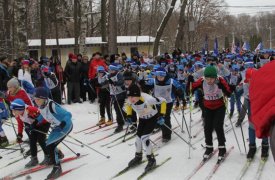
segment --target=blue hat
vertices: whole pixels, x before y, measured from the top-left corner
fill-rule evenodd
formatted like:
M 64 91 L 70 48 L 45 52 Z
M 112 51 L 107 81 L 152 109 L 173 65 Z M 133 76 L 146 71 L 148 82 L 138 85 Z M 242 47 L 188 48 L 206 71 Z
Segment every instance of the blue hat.
M 155 71 L 161 66 L 158 64 L 154 66 L 153 69 Z
M 166 77 L 164 76 L 166 76 L 166 72 L 164 68 L 160 67 L 156 70 L 156 76 Z
M 247 58 L 246 60 L 245 58 L 244 68 L 254 68 L 254 62 L 251 58 Z
M 97 72 L 105 72 L 105 70 L 103 66 L 98 66 L 97 68 Z
M 48 92 L 46 88 L 42 87 L 39 87 L 35 89 L 34 96 L 36 98 L 43 99 L 47 99 L 48 97 Z
M 144 69 L 147 68 L 148 65 L 144 63 L 143 63 L 139 66 Z
M 10 108 L 12 110 L 17 110 L 21 111 L 25 110 L 25 104 L 23 100 L 21 99 L 15 99 L 12 103 L 11 101 Z
M 235 71 L 239 71 L 239 66 L 235 64 L 233 65 L 232 66 L 232 70 Z
M 109 69 L 113 71 L 119 71 L 119 68 L 117 63 L 113 63 L 109 65 Z
M 131 63 L 131 68 L 136 69 L 138 66 L 136 63 Z
M 183 65 L 179 65 L 177 66 L 178 70 L 183 70 L 184 69 Z
M 203 68 L 205 66 L 201 63 L 203 62 L 198 61 L 193 65 L 197 67 Z

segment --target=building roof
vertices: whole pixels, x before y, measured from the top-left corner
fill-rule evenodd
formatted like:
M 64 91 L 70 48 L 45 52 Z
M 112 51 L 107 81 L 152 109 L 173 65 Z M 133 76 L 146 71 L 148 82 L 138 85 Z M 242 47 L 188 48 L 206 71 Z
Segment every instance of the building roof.
M 151 36 L 117 36 L 117 42 L 119 46 L 119 44 L 130 43 L 153 43 L 155 40 L 155 38 Z M 102 38 L 100 37 L 86 37 L 86 45 L 94 45 L 107 44 L 107 42 L 102 42 Z M 59 45 L 63 46 L 74 45 L 75 41 L 74 38 L 60 38 L 59 41 Z M 41 40 L 39 39 L 29 39 L 28 42 L 28 46 L 31 47 L 37 46 L 41 46 Z M 56 46 L 56 39 L 46 39 L 46 46 Z M 160 40 L 161 44 L 163 41 L 164 40 Z

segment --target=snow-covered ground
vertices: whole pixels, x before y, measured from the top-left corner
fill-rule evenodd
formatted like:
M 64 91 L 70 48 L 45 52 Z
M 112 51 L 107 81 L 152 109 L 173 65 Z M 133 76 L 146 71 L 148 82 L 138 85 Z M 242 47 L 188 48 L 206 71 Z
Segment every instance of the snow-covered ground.
M 84 164 L 84 166 L 61 177 L 59 179 L 78 180 L 86 179 L 101 180 L 111 179 L 114 175 L 127 166 L 128 162 L 134 157 L 135 151 L 134 143 L 135 139 L 132 139 L 112 148 L 102 147 L 101 146 L 122 135 L 123 132 L 103 140 L 89 146 L 112 157 L 108 159 L 85 147 L 82 147 L 67 143 L 73 150 L 82 154 L 89 154 L 88 156 L 63 164 L 62 165 L 63 171 Z M 200 130 L 202 131 L 197 137 L 192 139 L 192 142 L 197 142 L 195 145 L 196 149 L 191 151 L 191 159 L 188 158 L 189 147 L 180 138 L 173 134 L 172 139 L 168 144 L 162 146 L 160 141 L 156 141 L 161 147 L 155 151 L 157 163 L 169 157 L 173 158 L 163 165 L 144 177 L 144 179 L 169 180 L 174 180 L 185 179 L 201 161 L 204 150 L 200 144 L 204 144 L 204 140 L 198 141 L 204 134 L 201 128 L 203 124 L 199 123 L 192 128 L 192 134 L 196 133 Z M 66 109 L 73 113 L 73 118 L 74 128 L 70 135 L 86 143 L 89 143 L 105 136 L 113 133 L 114 129 L 104 131 L 105 128 L 97 131 L 91 134 L 86 134 L 89 130 L 76 134 L 75 132 L 96 124 L 98 120 L 98 106 L 95 104 L 90 104 L 86 102 L 82 104 L 65 105 Z M 241 148 L 242 154 L 240 154 L 234 135 L 233 130 L 226 134 L 226 145 L 228 150 L 232 145 L 235 147 L 223 164 L 219 168 L 212 179 L 221 180 L 231 180 L 236 178 L 246 161 L 246 156 L 244 152 L 244 148 L 240 128 L 235 128 Z M 0 161 L 0 178 L 13 172 L 16 172 L 24 168 L 24 165 L 29 161 L 29 157 L 5 168 L 1 168 L 10 162 L 21 157 L 19 152 L 5 155 L 8 151 L 0 150 L 0 156 L 4 156 Z M 193 179 L 205 179 L 217 161 L 217 154 L 191 178 Z M 264 168 L 261 179 L 266 180 L 270 180 L 274 179 L 275 175 L 273 159 L 270 152 L 270 156 Z M 142 164 L 115 179 L 128 180 L 136 179 L 144 170 L 146 163 Z M 255 177 L 260 160 L 260 150 L 259 150 L 254 161 L 243 179 L 251 180 Z M 50 168 L 31 174 L 33 180 L 45 179 L 52 169 Z M 15 136 L 11 127 L 3 125 L 10 141 L 15 140 Z M 60 147 L 64 153 L 66 158 L 75 155 L 60 143 Z M 248 123 L 246 122 L 243 126 L 247 149 L 248 149 Z M 195 124 L 200 118 L 201 112 L 192 115 L 192 124 Z M 176 128 L 175 131 L 180 134 L 183 138 L 188 139 L 188 135 L 184 126 L 185 133 L 182 134 L 180 128 Z M 176 112 L 175 115 L 181 125 L 182 113 Z M 175 118 L 171 116 L 173 127 L 178 126 Z M 43 160 L 43 153 L 39 152 L 39 160 Z M 161 132 L 150 137 L 153 141 Z M 189 126 L 189 112 L 185 116 Z M 65 140 L 76 142 L 68 136 Z M 257 146 L 261 144 L 261 140 L 257 140 Z M 230 125 L 229 120 L 226 120 L 225 124 Z M 215 139 L 214 144 L 217 148 L 217 142 Z M 236 120 L 237 114 L 232 120 Z M 21 177 L 20 179 L 26 179 L 26 177 Z M 215 132 L 213 137 L 216 137 Z

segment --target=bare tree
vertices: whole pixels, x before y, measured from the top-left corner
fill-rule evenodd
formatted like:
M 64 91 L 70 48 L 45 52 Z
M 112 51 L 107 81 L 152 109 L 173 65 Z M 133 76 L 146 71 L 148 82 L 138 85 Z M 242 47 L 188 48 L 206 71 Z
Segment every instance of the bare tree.
M 106 23 L 107 19 L 106 21 L 107 14 L 106 9 L 106 0 L 101 0 L 101 27 L 100 25 L 101 29 L 101 32 L 102 42 L 107 42 L 107 29 L 106 25 L 107 21 Z M 103 45 L 102 48 L 102 52 L 103 54 L 107 54 L 108 48 L 105 48 L 107 47 Z
M 117 52 L 117 29 L 116 12 L 116 1 L 109 0 L 109 15 L 108 34 L 109 32 L 108 39 L 108 48 L 109 54 L 116 54 Z
M 40 23 L 41 21 L 40 27 L 40 31 L 41 35 L 40 33 L 41 43 L 41 56 L 46 56 L 46 17 L 45 19 L 46 15 L 45 11 L 46 5 L 46 0 L 40 0 Z
M 170 6 L 170 7 L 167 11 L 164 17 L 163 18 L 162 22 L 160 24 L 158 29 L 157 30 L 157 31 L 154 44 L 153 51 L 153 56 L 156 56 L 158 53 L 159 48 L 158 50 L 160 40 L 164 30 L 169 20 L 169 19 L 171 16 L 174 9 L 175 4 L 177 0 L 172 0 Z
M 88 7 L 85 1 L 83 0 L 82 0 L 80 4 L 80 8 L 82 13 L 81 14 L 80 29 L 81 27 L 79 41 L 80 42 L 79 45 L 79 50 L 81 54 L 86 55 L 87 51 L 85 42 L 86 38 L 87 27 L 86 23 L 87 25 L 87 18 L 88 14 L 86 14 L 87 12 Z
M 188 0 L 181 0 L 180 11 L 178 23 L 178 25 L 176 33 L 175 48 L 183 48 L 184 32 L 185 20 L 186 16 L 185 18 L 185 12 L 186 6 L 188 2 Z
M 74 14 L 74 38 L 75 42 L 74 49 L 74 53 L 77 54 L 79 53 L 79 45 L 78 40 L 80 32 L 79 31 L 79 13 L 78 15 L 79 11 L 79 0 L 74 0 L 74 6 L 73 10 Z

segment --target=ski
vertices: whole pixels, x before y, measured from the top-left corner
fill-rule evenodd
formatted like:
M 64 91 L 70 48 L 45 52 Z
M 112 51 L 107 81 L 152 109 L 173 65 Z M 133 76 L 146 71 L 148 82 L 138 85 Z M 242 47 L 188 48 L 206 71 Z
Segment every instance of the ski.
M 113 136 L 117 134 L 118 133 L 114 133 L 110 134 L 101 138 L 87 144 L 89 145 L 93 144 L 108 138 Z M 124 128 L 124 130 L 125 130 L 125 129 Z
M 113 140 L 105 144 L 101 145 L 101 147 L 104 147 L 109 145 L 125 137 L 124 136 L 123 134 L 122 136 L 120 136 Z M 126 136 L 132 133 L 128 132 L 127 132 Z
M 267 161 L 267 158 L 261 158 L 260 161 L 256 174 L 254 179 L 257 180 L 259 180 L 261 178 L 262 172 Z
M 128 171 L 137 167 L 141 164 L 142 164 L 148 161 L 147 159 L 143 160 L 142 159 L 141 163 L 133 167 L 131 167 L 127 166 L 127 167 L 120 171 L 115 175 L 110 179 L 113 179 L 122 175 Z M 155 157 L 159 155 L 160 154 L 155 154 Z
M 25 169 L 15 173 L 12 173 L 12 174 L 5 177 L 3 178 L 5 178 L 9 179 L 7 178 L 13 179 L 23 176 L 39 171 L 47 168 L 51 166 L 45 165 L 37 165 L 37 166 L 27 169 Z M 84 154 L 86 155 L 82 155 L 78 157 L 79 156 L 76 156 L 65 158 L 60 162 L 62 163 L 66 163 L 71 161 L 74 160 L 81 158 L 88 155 L 89 154 Z
M 222 163 L 223 161 L 224 163 L 224 161 L 228 156 L 230 152 L 234 149 L 234 146 L 232 146 L 226 153 L 223 159 L 222 160 L 218 160 L 216 164 L 215 164 L 213 168 L 210 172 L 208 176 L 207 175 L 206 179 L 207 180 L 211 179 L 218 169 Z
M 195 169 L 184 179 L 187 180 L 188 180 L 192 178 L 208 161 L 209 163 L 209 161 L 218 151 L 218 149 L 215 149 L 211 155 L 207 158 L 203 158 L 203 159 Z
M 140 180 L 144 177 L 149 173 L 150 173 L 159 167 L 163 165 L 171 159 L 171 157 L 169 157 L 163 161 L 159 164 L 152 168 L 152 169 L 148 171 L 144 171 L 141 175 L 137 177 L 137 180 Z
M 253 162 L 255 157 L 254 158 L 250 159 L 252 158 L 247 159 L 239 174 L 236 179 L 237 180 L 241 180 L 244 176 L 252 163 Z M 260 147 L 258 147 L 256 151 L 257 152 Z M 255 154 L 256 156 L 256 153 Z
M 84 134 L 91 134 L 99 130 L 110 126 L 104 125 L 100 126 L 98 126 L 98 127 Z M 114 124 L 117 122 L 112 123 Z M 114 128 L 113 126 L 112 128 Z
M 128 138 L 125 139 L 125 141 L 121 141 L 109 146 L 107 146 L 107 148 L 111 148 L 115 146 L 119 145 L 125 142 L 134 138 L 135 138 L 136 134 L 132 134 L 134 135 L 128 137 Z
M 54 180 L 59 178 L 77 169 L 78 169 L 83 166 L 87 164 L 88 163 L 83 163 L 85 164 L 82 164 L 78 166 L 67 170 L 62 172 L 63 173 L 59 174 L 61 175 L 56 178 L 52 178 L 48 179 L 45 180 Z
M 77 134 L 85 131 L 96 127 L 99 125 L 94 125 L 92 126 L 87 128 L 74 132 L 74 134 Z

